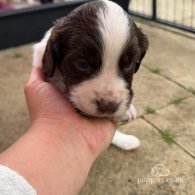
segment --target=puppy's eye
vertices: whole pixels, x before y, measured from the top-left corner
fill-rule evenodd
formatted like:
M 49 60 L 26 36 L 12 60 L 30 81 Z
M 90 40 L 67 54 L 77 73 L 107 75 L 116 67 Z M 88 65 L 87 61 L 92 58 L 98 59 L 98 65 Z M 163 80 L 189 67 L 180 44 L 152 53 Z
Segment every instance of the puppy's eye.
M 123 70 L 126 72 L 129 72 L 134 66 L 134 64 L 130 63 L 131 64 L 127 64 L 123 66 Z
M 76 66 L 79 70 L 83 71 L 85 71 L 89 70 L 90 67 L 88 63 L 86 62 L 78 62 L 77 64 L 76 62 Z
M 137 63 L 131 63 L 123 66 L 123 71 L 127 73 L 133 70 L 135 70 L 135 67 L 139 66 L 140 62 L 140 61 L 135 62 Z

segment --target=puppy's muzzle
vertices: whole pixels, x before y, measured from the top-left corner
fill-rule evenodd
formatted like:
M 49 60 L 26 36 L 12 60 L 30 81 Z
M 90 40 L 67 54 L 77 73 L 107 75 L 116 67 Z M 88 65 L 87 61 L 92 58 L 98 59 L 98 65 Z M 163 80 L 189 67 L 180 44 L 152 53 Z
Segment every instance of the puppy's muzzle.
M 116 112 L 118 110 L 120 103 L 114 102 L 116 101 L 111 101 L 104 99 L 99 99 L 101 100 L 96 100 L 97 110 L 99 113 L 106 114 L 112 114 Z

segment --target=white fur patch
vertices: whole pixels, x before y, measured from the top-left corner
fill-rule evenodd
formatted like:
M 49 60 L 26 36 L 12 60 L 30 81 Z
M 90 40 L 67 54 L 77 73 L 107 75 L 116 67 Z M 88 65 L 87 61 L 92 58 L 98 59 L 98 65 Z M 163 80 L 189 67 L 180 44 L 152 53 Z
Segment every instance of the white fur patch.
M 101 23 L 99 26 L 100 32 L 101 32 L 104 44 L 104 50 L 103 63 L 105 68 L 108 69 L 113 69 L 113 65 L 118 65 L 118 61 L 121 54 L 121 52 L 127 41 L 129 36 L 129 20 L 126 13 L 124 11 L 120 6 L 115 3 L 111 1 L 105 0 L 102 1 L 106 4 L 106 11 L 100 10 L 99 13 L 99 19 Z
M 32 65 L 35 66 L 42 66 L 42 61 L 43 55 L 45 51 L 47 43 L 48 40 L 51 34 L 52 28 L 48 30 L 45 35 L 43 39 L 38 43 L 33 46 L 33 60 Z

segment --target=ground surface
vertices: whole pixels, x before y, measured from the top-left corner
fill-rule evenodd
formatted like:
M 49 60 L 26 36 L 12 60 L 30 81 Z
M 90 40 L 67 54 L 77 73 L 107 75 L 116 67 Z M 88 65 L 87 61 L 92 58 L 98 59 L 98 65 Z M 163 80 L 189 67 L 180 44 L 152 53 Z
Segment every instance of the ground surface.
M 134 103 L 138 110 L 139 115 L 137 119 L 131 123 L 122 127 L 121 130 L 127 133 L 135 135 L 141 140 L 141 145 L 137 150 L 126 152 L 120 150 L 112 146 L 103 154 L 102 154 L 94 164 L 87 181 L 80 194 L 81 195 L 128 195 L 142 194 L 145 195 L 165 195 L 173 194 L 190 195 L 195 194 L 195 108 L 195 75 L 195 39 L 190 38 L 164 30 L 148 24 L 139 23 L 143 30 L 148 35 L 150 42 L 150 48 L 139 72 L 135 75 L 134 84 L 134 88 L 135 94 Z M 28 76 L 31 66 L 31 45 L 27 45 L 21 47 L 5 50 L 0 52 L 0 140 L 0 151 L 4 150 L 24 133 L 28 126 L 28 114 L 23 93 L 23 88 Z M 168 145 L 167 141 L 174 142 Z M 155 168 L 160 172 L 155 173 Z

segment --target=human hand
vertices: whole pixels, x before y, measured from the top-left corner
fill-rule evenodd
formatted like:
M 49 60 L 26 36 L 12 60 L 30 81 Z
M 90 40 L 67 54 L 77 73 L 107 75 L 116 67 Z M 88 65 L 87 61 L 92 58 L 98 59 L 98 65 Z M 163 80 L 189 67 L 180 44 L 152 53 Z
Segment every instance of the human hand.
M 74 144 L 79 144 L 82 148 L 84 143 L 93 156 L 94 159 L 103 151 L 109 146 L 111 142 L 115 132 L 115 124 L 107 119 L 103 119 L 87 118 L 82 116 L 78 113 L 75 110 L 61 93 L 50 83 L 46 82 L 44 76 L 40 67 L 35 67 L 32 71 L 29 79 L 27 84 L 25 88 L 25 93 L 31 121 L 31 126 L 36 127 L 32 129 L 40 129 L 40 127 L 45 130 L 49 131 L 56 136 L 63 142 L 67 138 L 74 140 Z

